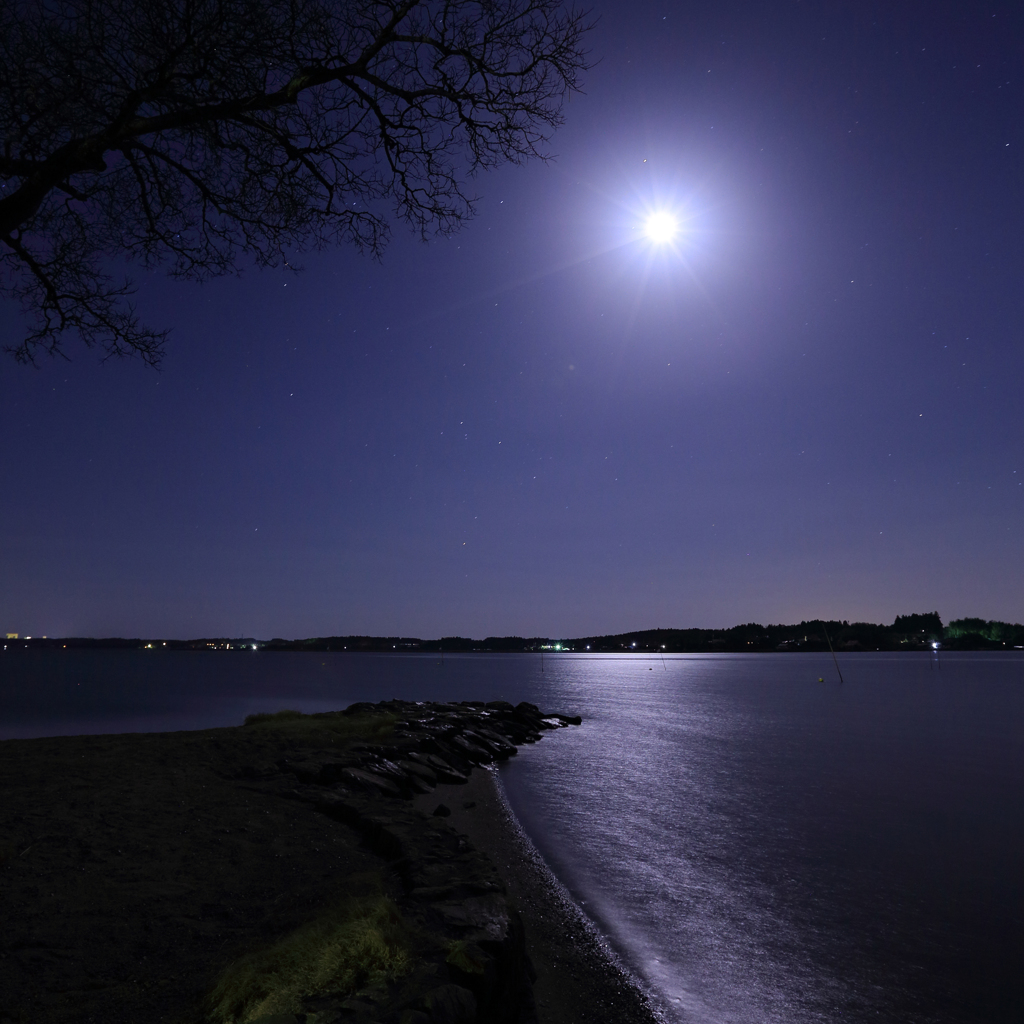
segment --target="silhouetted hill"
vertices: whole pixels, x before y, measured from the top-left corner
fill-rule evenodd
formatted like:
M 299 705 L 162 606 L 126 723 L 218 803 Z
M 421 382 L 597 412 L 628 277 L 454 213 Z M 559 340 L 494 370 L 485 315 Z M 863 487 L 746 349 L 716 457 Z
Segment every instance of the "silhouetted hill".
M 898 616 L 891 625 L 833 620 L 811 620 L 792 625 L 749 623 L 725 629 L 664 628 L 564 639 L 542 637 L 490 636 L 480 640 L 456 636 L 427 640 L 415 637 L 344 635 L 301 639 L 205 638 L 186 640 L 163 639 L 8 637 L 4 649 L 134 649 L 310 652 L 423 653 L 516 652 L 713 653 L 717 652 L 828 651 L 830 642 L 836 652 L 926 650 L 938 642 L 943 649 L 968 650 L 1024 649 L 1024 625 L 972 618 L 957 619 L 944 626 L 938 612 Z

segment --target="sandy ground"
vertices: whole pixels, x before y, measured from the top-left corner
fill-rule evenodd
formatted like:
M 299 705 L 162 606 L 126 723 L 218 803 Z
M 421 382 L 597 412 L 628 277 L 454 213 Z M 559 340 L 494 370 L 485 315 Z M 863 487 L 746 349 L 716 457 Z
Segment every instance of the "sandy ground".
M 515 906 L 523 917 L 529 953 L 536 971 L 535 996 L 540 1024 L 652 1024 L 660 1019 L 618 963 L 589 920 L 566 895 L 516 821 L 500 793 L 493 770 L 477 768 L 466 786 L 440 786 L 432 793 L 416 798 L 416 807 L 430 814 L 440 803 L 451 809 L 447 822 L 493 860 Z
M 343 891 L 378 883 L 382 866 L 350 830 L 294 800 L 254 790 L 233 778 L 246 738 L 241 730 L 216 732 L 104 736 L 2 741 L 0 754 L 0 1024 L 154 1024 L 195 1018 L 196 1004 L 223 966 L 249 949 L 267 945 L 311 917 L 324 902 Z

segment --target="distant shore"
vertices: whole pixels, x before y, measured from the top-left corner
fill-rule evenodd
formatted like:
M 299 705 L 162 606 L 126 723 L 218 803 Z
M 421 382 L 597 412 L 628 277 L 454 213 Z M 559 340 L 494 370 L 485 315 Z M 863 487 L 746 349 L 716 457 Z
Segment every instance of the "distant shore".
M 403 636 L 335 635 L 299 639 L 236 637 L 206 637 L 185 640 L 166 638 L 27 637 L 9 633 L 2 649 L 128 649 L 250 652 L 254 651 L 411 654 L 502 653 L 552 654 L 573 653 L 610 653 L 654 656 L 673 653 L 862 652 L 933 652 L 937 650 L 998 651 L 1024 649 L 1024 624 L 969 618 L 943 623 L 937 612 L 898 616 L 891 625 L 833 620 L 808 620 L 788 625 L 741 624 L 727 629 L 665 628 L 571 638 L 489 636 L 479 639 L 456 636 L 427 639 Z

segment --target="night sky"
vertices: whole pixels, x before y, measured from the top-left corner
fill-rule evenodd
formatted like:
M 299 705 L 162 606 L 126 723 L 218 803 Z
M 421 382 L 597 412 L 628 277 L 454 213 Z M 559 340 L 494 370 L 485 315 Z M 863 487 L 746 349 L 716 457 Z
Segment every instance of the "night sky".
M 478 177 L 479 213 L 458 235 L 424 244 L 400 227 L 380 264 L 347 249 L 301 256 L 304 272 L 253 270 L 200 287 L 138 272 L 140 311 L 172 334 L 159 372 L 133 361 L 107 362 L 72 341 L 70 363 L 43 358 L 36 370 L 0 361 L 0 630 L 63 636 L 579 635 L 659 627 L 717 626 L 821 617 L 882 622 L 912 611 L 1024 621 L 1024 415 L 1024 242 L 1024 10 L 1018 4 L 977 2 L 660 2 L 596 0 L 589 45 L 595 64 L 549 147 L 556 159 Z M 674 210 L 684 228 L 671 245 L 654 246 L 637 228 L 654 209 Z M 7 344 L 20 340 L 15 308 L 5 307 L 0 333 Z

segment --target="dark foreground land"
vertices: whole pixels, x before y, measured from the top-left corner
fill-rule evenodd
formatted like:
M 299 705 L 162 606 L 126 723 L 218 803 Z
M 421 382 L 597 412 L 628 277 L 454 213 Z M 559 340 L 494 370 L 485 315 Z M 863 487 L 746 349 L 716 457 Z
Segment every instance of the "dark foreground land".
M 410 704 L 396 701 L 324 715 L 260 716 L 243 727 L 196 732 L 3 741 L 0 746 L 0 1024 L 129 1024 L 208 1022 L 212 1024 L 501 1024 L 651 1021 L 655 1018 L 641 995 L 613 965 L 593 931 L 539 865 L 502 804 L 486 765 L 513 754 L 517 745 L 579 720 L 543 715 L 530 705 Z M 442 801 L 453 813 L 447 818 L 432 813 Z

